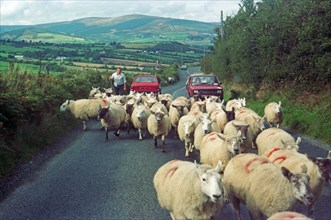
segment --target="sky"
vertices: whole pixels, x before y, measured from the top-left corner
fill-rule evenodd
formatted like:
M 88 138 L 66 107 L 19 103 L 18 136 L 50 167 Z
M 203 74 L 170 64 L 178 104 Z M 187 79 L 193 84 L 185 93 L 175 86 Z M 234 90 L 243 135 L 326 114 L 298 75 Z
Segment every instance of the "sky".
M 239 4 L 241 0 L 159 0 L 140 0 L 132 1 L 126 0 L 122 1 L 116 0 L 0 0 L 0 25 L 30 25 L 66 21 L 89 17 L 117 17 L 132 14 L 139 14 L 171 18 L 175 18 L 208 22 L 220 22 L 220 11 L 223 10 L 224 20 L 226 16 L 232 16 L 236 14 L 239 8 Z

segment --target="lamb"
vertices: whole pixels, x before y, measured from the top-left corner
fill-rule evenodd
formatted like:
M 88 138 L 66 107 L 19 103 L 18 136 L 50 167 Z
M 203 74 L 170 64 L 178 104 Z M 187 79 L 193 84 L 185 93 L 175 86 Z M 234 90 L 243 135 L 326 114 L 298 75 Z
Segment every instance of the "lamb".
M 170 213 L 172 219 L 212 219 L 216 217 L 224 203 L 222 187 L 221 176 L 219 173 L 222 168 L 222 164 L 220 161 L 214 169 L 208 165 L 199 165 L 191 162 L 178 160 L 172 160 L 160 167 L 154 177 L 153 181 L 159 203 L 161 207 L 167 209 Z
M 265 154 L 265 152 L 274 148 L 283 148 L 299 150 L 299 144 L 301 143 L 301 139 L 299 136 L 296 141 L 290 134 L 283 130 L 279 128 L 268 128 L 260 133 L 256 139 L 256 143 L 258 148 L 258 154 L 261 155 Z
M 235 135 L 240 129 L 241 133 L 241 138 L 243 142 L 242 142 L 240 146 L 243 153 L 245 153 L 249 152 L 252 147 L 252 136 L 251 131 L 249 125 L 245 122 L 237 120 L 234 120 L 227 123 L 224 129 L 224 135 Z
M 194 148 L 198 150 L 200 150 L 200 146 L 202 139 L 205 135 L 210 133 L 213 132 L 221 132 L 219 128 L 216 123 L 211 121 L 210 118 L 206 117 L 204 117 L 200 123 L 199 123 L 195 129 L 194 134 Z
M 146 107 L 142 105 L 139 105 L 134 108 L 131 118 L 131 121 L 133 125 L 136 129 L 138 129 L 139 136 L 139 140 L 142 140 L 142 130 L 147 129 L 147 120 L 151 113 L 151 111 Z
M 280 168 L 263 157 L 253 154 L 247 153 L 249 154 L 243 154 L 233 157 L 225 169 L 223 177 L 223 183 L 225 195 L 225 198 L 229 199 L 235 209 L 238 219 L 241 219 L 240 210 L 240 202 L 244 203 L 248 209 L 251 217 L 251 219 L 263 219 L 263 216 L 269 217 L 278 212 L 292 210 L 299 200 L 309 207 L 313 205 L 313 195 L 309 186 L 309 177 L 307 174 L 307 166 L 305 165 L 301 166 L 301 173 L 291 173 L 287 168 L 283 167 Z
M 314 220 L 300 213 L 289 211 L 285 211 L 283 212 L 278 212 L 274 214 L 266 220 Z
M 271 127 L 275 127 L 279 128 L 283 120 L 283 113 L 281 105 L 281 104 L 280 100 L 278 104 L 276 102 L 272 102 L 266 105 L 264 109 L 264 114 L 263 118 L 266 119 L 270 126 Z
M 195 129 L 199 122 L 195 116 L 193 115 L 185 115 L 181 117 L 178 123 L 178 133 L 179 139 L 185 143 L 185 157 L 189 157 L 189 152 L 193 152 L 194 137 L 194 133 Z
M 329 170 L 331 170 L 331 150 L 327 158 L 321 158 L 309 157 L 294 150 L 285 149 L 281 148 L 275 148 L 266 152 L 263 156 L 267 157 L 272 162 L 280 167 L 282 166 L 285 167 L 292 172 L 300 172 L 301 165 L 306 165 L 308 169 L 308 174 L 310 178 L 310 187 L 314 195 L 314 199 L 315 201 L 320 197 L 324 183 L 329 181 Z
M 75 118 L 80 119 L 83 121 L 83 128 L 84 132 L 87 129 L 86 122 L 89 119 L 95 118 L 95 120 L 98 116 L 99 110 L 102 106 L 104 106 L 108 104 L 105 100 L 101 99 L 80 99 L 78 100 L 66 100 L 60 107 L 60 111 L 63 112 L 68 110 L 69 111 L 73 114 Z
M 106 107 L 100 110 L 98 115 L 98 119 L 101 119 L 101 123 L 102 125 L 105 129 L 106 133 L 105 137 L 105 141 L 108 141 L 108 135 L 109 129 L 113 128 L 116 129 L 114 133 L 115 137 L 120 135 L 120 130 L 123 125 L 125 121 L 126 112 L 123 106 L 115 104 L 111 104 Z
M 157 145 L 157 138 L 161 136 L 163 143 L 161 150 L 163 152 L 165 152 L 165 141 L 171 129 L 171 123 L 168 115 L 159 108 L 155 108 L 155 110 L 151 110 L 152 114 L 148 117 L 147 124 L 147 128 L 149 132 L 153 137 L 154 141 L 154 146 L 156 149 Z
M 221 133 L 213 132 L 203 137 L 200 149 L 200 159 L 201 163 L 208 164 L 212 166 L 216 165 L 218 160 L 221 160 L 224 168 L 226 167 L 231 158 L 240 153 L 241 133 L 240 131 L 234 136 L 226 136 Z

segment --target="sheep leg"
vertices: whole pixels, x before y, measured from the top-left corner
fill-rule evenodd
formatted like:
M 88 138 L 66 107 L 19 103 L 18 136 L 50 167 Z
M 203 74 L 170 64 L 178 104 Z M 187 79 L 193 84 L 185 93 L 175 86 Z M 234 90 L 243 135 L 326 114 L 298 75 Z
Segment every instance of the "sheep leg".
M 127 128 L 127 134 L 131 133 L 130 132 L 131 127 L 131 123 L 129 122 L 128 121 Z
M 122 124 L 121 124 L 118 129 L 114 132 L 114 135 L 118 137 L 120 134 L 120 130 L 122 126 Z
M 106 143 L 108 140 L 108 134 L 109 130 L 107 126 L 105 129 L 106 133 L 105 140 Z
M 185 157 L 189 157 L 189 145 L 186 141 L 185 144 Z
M 139 137 L 139 141 L 140 140 L 144 139 L 142 137 L 142 132 L 140 128 L 138 128 Z
M 156 149 L 157 145 L 157 137 L 153 136 L 154 142 L 154 146 Z
M 86 122 L 87 121 L 83 120 L 83 130 L 86 131 L 87 129 Z
M 165 152 L 165 135 L 162 135 L 162 140 L 163 142 L 161 151 L 164 152 Z

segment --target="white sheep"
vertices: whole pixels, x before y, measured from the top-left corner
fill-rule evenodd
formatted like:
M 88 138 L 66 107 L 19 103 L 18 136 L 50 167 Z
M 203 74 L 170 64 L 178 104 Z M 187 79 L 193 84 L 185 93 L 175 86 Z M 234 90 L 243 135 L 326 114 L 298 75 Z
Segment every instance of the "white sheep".
M 240 129 L 241 133 L 241 136 L 242 142 L 240 146 L 241 146 L 241 151 L 244 153 L 246 153 L 250 151 L 252 147 L 253 143 L 251 142 L 253 141 L 252 138 L 251 130 L 248 124 L 245 122 L 237 120 L 234 120 L 227 123 L 224 129 L 224 135 L 235 135 Z
M 105 137 L 105 141 L 108 141 L 108 133 L 110 129 L 115 129 L 114 135 L 119 137 L 120 133 L 120 130 L 123 125 L 125 121 L 126 112 L 123 106 L 115 104 L 111 104 L 106 107 L 100 110 L 98 115 L 98 119 L 101 119 L 101 123 L 102 125 L 105 129 L 106 133 Z
M 95 98 L 100 98 L 102 96 L 102 92 L 100 91 L 100 87 L 96 87 L 95 89 L 93 86 L 89 93 L 89 97 L 90 99 Z
M 172 95 L 168 93 L 164 93 L 166 94 L 158 94 L 158 100 L 164 105 L 165 105 L 168 111 L 170 110 L 171 103 L 175 100 L 174 99 Z
M 314 220 L 300 213 L 295 212 L 291 211 L 286 211 L 282 212 L 278 212 L 274 214 L 266 220 Z
M 175 137 L 177 137 L 176 135 L 178 134 L 177 130 L 178 124 L 180 118 L 188 113 L 188 105 L 187 100 L 179 99 L 176 98 L 171 104 L 170 107 L 169 111 L 169 115 L 171 123 L 175 130 Z
M 217 216 L 224 202 L 222 187 L 221 176 L 219 173 L 222 168 L 221 162 L 219 162 L 215 168 L 208 165 L 199 165 L 191 162 L 178 160 L 172 160 L 160 167 L 156 173 L 153 180 L 159 203 L 161 207 L 167 209 L 170 213 L 172 219 L 189 219 L 193 220 L 204 219 L 212 219 Z
M 89 119 L 95 119 L 98 117 L 99 111 L 101 107 L 106 105 L 110 103 L 102 99 L 80 99 L 78 100 L 66 100 L 60 107 L 60 111 L 64 112 L 68 110 L 69 111 L 73 114 L 75 118 L 80 119 L 83 121 L 83 130 L 87 130 L 86 121 Z
M 139 136 L 139 140 L 142 140 L 142 130 L 148 129 L 147 128 L 147 122 L 149 115 L 150 117 L 151 112 L 148 108 L 143 105 L 139 105 L 135 107 L 131 116 L 131 121 L 133 125 L 136 129 L 138 129 Z
M 282 166 L 287 168 L 292 172 L 300 172 L 301 165 L 306 165 L 308 170 L 307 172 L 310 178 L 310 187 L 314 195 L 314 199 L 317 200 L 320 196 L 323 188 L 324 182 L 329 182 L 329 172 L 331 168 L 331 150 L 327 158 L 321 158 L 309 157 L 294 150 L 285 149 L 281 148 L 275 148 L 265 152 L 263 156 L 267 157 L 269 160 L 280 167 Z
M 216 102 L 216 101 L 215 97 L 211 96 L 213 97 L 208 97 L 204 100 L 206 100 L 206 111 L 209 115 L 210 114 L 215 110 L 221 108 L 223 108 L 224 98 L 220 103 Z M 216 98 L 218 98 L 217 96 Z
M 291 135 L 282 129 L 278 128 L 268 128 L 263 131 L 258 135 L 256 139 L 256 143 L 258 148 L 258 155 L 262 155 L 267 151 L 274 148 L 283 148 L 299 150 L 299 144 L 301 143 L 301 139 L 299 136 L 296 141 Z
M 157 145 L 157 138 L 160 136 L 163 142 L 161 150 L 163 152 L 165 152 L 165 141 L 171 129 L 171 123 L 168 115 L 159 108 L 154 109 L 156 110 L 151 110 L 152 114 L 148 117 L 147 124 L 147 128 L 149 132 L 153 137 L 154 141 L 154 146 L 156 149 Z
M 242 140 L 240 139 L 241 135 L 241 131 L 237 131 L 239 132 L 234 136 L 226 136 L 221 133 L 213 132 L 209 134 L 204 136 L 200 148 L 200 162 L 206 164 L 213 166 L 217 165 L 217 161 L 221 160 L 224 168 L 226 167 L 231 158 L 236 155 L 241 153 L 240 148 L 240 144 Z
M 191 112 L 198 111 L 200 111 L 204 113 L 206 112 L 206 101 L 197 101 L 195 102 L 194 102 L 190 109 Z
M 211 120 L 216 123 L 220 131 L 223 132 L 226 124 L 228 123 L 228 118 L 226 113 L 223 109 L 219 108 L 218 108 L 212 112 L 210 116 Z
M 212 122 L 209 117 L 203 117 L 201 121 L 197 126 L 195 129 L 194 134 L 194 148 L 198 150 L 200 150 L 200 148 L 201 142 L 204 136 L 212 132 L 221 132 L 221 131 L 215 122 Z
M 281 105 L 281 104 L 280 100 L 278 104 L 276 102 L 272 102 L 266 105 L 264 109 L 264 114 L 263 118 L 266 119 L 270 126 L 271 127 L 279 127 L 283 121 L 283 113 Z
M 181 117 L 178 123 L 178 130 L 177 128 L 178 135 L 180 140 L 184 142 L 185 146 L 185 157 L 189 157 L 189 153 L 193 151 L 194 137 L 194 132 L 196 127 L 200 121 L 193 115 L 185 115 Z
M 264 216 L 269 217 L 278 212 L 283 211 L 290 211 L 294 209 L 297 202 L 300 201 L 309 207 L 313 204 L 313 195 L 309 186 L 309 177 L 307 174 L 307 168 L 304 164 L 299 173 L 291 173 L 287 168 L 283 167 L 280 168 L 266 159 L 255 154 L 248 153 L 235 156 L 228 164 L 224 171 L 223 182 L 225 197 L 230 200 L 236 212 L 238 219 L 241 219 L 240 210 L 240 202 L 244 203 L 249 211 L 250 215 L 252 219 L 263 219 Z
M 246 106 L 246 99 L 244 98 L 238 98 L 240 99 L 235 99 L 229 100 L 226 104 L 225 110 L 228 111 L 232 111 L 232 107 L 233 108 L 236 110 L 237 110 L 241 108 Z

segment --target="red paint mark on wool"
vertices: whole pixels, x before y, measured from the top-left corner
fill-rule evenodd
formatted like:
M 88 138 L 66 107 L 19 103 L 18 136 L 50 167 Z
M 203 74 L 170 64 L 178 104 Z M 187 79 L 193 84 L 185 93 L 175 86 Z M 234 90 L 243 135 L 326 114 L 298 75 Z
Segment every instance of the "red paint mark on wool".
M 271 150 L 267 156 L 268 158 L 275 152 L 281 149 L 279 148 L 273 148 L 275 149 Z
M 273 163 L 277 161 L 280 161 L 277 163 L 281 164 L 284 160 L 288 159 L 284 156 L 282 156 L 275 158 L 273 161 Z
M 217 140 L 215 139 L 217 138 L 213 137 L 208 140 Z
M 260 166 L 261 165 L 266 163 L 270 163 L 269 162 L 267 159 L 256 157 L 249 161 L 248 162 L 245 166 L 245 168 L 244 168 L 246 173 L 249 173 L 253 171 L 254 169 L 249 170 L 249 166 L 255 161 L 259 161 Z
M 178 168 L 179 167 L 174 167 L 169 170 L 168 171 L 166 175 L 168 176 L 169 173 L 171 178 L 172 174 L 173 175 Z
M 103 106 L 104 105 L 108 104 L 107 103 L 105 99 L 102 99 Z

